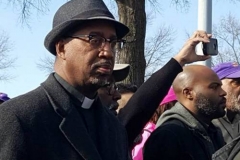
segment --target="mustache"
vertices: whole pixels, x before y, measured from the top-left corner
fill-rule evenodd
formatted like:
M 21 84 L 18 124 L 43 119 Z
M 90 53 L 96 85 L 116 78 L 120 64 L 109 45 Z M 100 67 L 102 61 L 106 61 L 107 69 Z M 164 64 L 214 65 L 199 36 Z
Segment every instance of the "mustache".
M 226 105 L 226 101 L 227 101 L 225 97 L 222 97 L 222 98 L 219 103 L 220 104 L 221 103 L 225 103 Z
M 92 67 L 93 69 L 103 66 L 109 66 L 113 68 L 113 63 L 110 61 L 104 60 L 106 61 L 100 61 L 93 64 Z

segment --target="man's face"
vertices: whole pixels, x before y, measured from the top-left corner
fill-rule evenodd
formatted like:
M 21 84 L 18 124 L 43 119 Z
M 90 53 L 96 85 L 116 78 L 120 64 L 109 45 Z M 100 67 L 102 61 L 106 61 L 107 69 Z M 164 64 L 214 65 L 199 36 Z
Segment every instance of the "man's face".
M 226 105 L 227 109 L 232 111 L 233 112 L 238 112 L 239 114 L 240 110 L 240 78 L 235 78 L 237 79 L 223 79 L 222 81 L 223 85 L 222 87 L 227 93 L 226 97 L 227 101 Z
M 208 80 L 200 83 L 195 87 L 196 91 L 195 101 L 195 105 L 201 115 L 208 117 L 212 120 L 213 119 L 221 117 L 225 115 L 226 100 L 224 96 L 226 95 L 226 93 L 221 87 L 221 82 L 218 78 L 217 76 L 212 75 Z
M 98 89 L 98 95 L 100 99 L 104 106 L 108 107 L 110 110 L 111 111 L 116 115 L 117 115 L 116 109 L 117 110 L 119 105 L 117 101 L 122 98 L 121 97 L 121 96 L 117 89 L 117 88 L 114 82 L 110 83 L 109 85 L 102 87 Z
M 96 89 L 106 84 L 108 79 L 112 73 L 113 68 L 114 64 L 115 54 L 112 50 L 109 42 L 107 42 L 102 46 L 90 44 L 89 40 L 88 35 L 94 35 L 103 37 L 109 39 L 116 39 L 116 32 L 114 26 L 110 23 L 106 21 L 96 20 L 97 21 L 92 21 L 84 23 L 80 28 L 66 38 L 61 41 L 62 45 L 56 50 L 58 50 L 57 54 L 60 59 L 62 59 L 61 67 L 58 71 L 60 70 L 61 74 L 60 75 L 68 82 L 73 86 L 77 88 L 84 85 L 86 86 L 90 85 L 91 87 L 95 86 L 95 90 Z M 86 35 L 86 37 L 76 38 L 70 37 L 79 35 Z M 98 43 L 97 40 L 93 42 Z

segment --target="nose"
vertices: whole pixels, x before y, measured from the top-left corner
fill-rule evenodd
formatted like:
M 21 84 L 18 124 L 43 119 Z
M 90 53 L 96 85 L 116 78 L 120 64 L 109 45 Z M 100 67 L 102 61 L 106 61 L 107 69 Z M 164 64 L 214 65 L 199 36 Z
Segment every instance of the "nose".
M 112 97 L 113 97 L 113 100 L 118 101 L 120 98 L 121 100 L 121 95 L 118 90 L 115 90 L 115 91 Z
M 221 91 L 220 95 L 223 96 L 223 97 L 227 95 L 227 94 L 222 88 L 221 86 Z
M 115 58 L 115 52 L 113 52 L 111 46 L 109 42 L 105 42 L 105 44 L 99 49 L 100 53 L 99 52 L 99 57 L 111 58 Z

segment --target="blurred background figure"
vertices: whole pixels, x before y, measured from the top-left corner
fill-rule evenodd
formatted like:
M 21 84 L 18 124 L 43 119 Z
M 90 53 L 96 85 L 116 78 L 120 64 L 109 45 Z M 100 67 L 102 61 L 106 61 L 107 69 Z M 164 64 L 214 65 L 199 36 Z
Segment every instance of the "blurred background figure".
M 113 114 L 117 115 L 117 112 L 116 112 L 119 106 L 119 105 L 117 101 L 122 98 L 121 97 L 120 93 L 118 92 L 118 88 L 116 84 L 116 82 L 118 82 L 122 81 L 128 76 L 130 68 L 130 65 L 128 64 L 115 64 L 114 67 L 112 75 L 108 80 L 109 83 L 106 85 L 98 89 L 98 95 L 100 99 L 104 106 L 108 107 Z
M 162 114 L 165 111 L 172 108 L 175 104 L 177 101 L 176 96 L 174 92 L 172 87 L 171 87 L 168 92 L 168 93 L 162 101 L 152 117 L 150 121 L 150 122 L 147 123 L 142 132 L 135 140 L 135 145 L 136 145 L 132 151 L 132 156 L 133 160 L 143 160 L 143 154 L 142 150 L 145 143 L 148 138 L 155 128 L 155 126 L 159 118 Z
M 228 63 L 223 63 L 216 65 L 213 69 L 214 71 L 218 76 L 222 83 L 222 87 L 227 94 L 225 97 L 227 101 L 226 104 L 226 109 L 225 107 L 226 112 L 225 116 L 217 119 L 213 120 L 213 124 L 221 129 L 225 142 L 228 143 L 230 142 L 240 134 L 240 68 L 239 64 L 232 62 L 226 62 Z
M 128 101 L 137 90 L 138 89 L 136 85 L 130 84 L 119 83 L 118 85 L 117 83 L 118 92 L 120 93 L 121 97 L 122 98 L 117 101 L 119 105 L 117 110 L 117 114 L 118 113 L 120 109 L 124 107 L 127 103 Z
M 172 108 L 175 104 L 177 101 L 177 99 L 172 87 L 171 87 L 168 92 L 168 93 L 162 101 L 156 111 L 152 117 L 150 121 L 155 124 L 156 124 L 159 118 L 162 114 L 165 111 Z
M 10 99 L 7 94 L 3 93 L 0 92 L 0 104 L 1 104 L 6 101 Z

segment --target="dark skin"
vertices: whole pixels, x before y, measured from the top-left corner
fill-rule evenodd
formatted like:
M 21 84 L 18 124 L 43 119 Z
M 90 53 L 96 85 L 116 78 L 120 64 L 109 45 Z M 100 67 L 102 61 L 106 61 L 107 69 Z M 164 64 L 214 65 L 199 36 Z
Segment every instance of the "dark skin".
M 106 83 L 109 77 L 111 76 L 114 64 L 115 54 L 111 49 L 110 43 L 106 43 L 102 46 L 95 46 L 90 44 L 87 38 L 80 38 L 82 39 L 67 37 L 68 38 L 63 38 L 56 42 L 56 58 L 54 66 L 54 71 L 58 74 L 66 81 L 84 95 L 89 98 L 94 98 L 97 93 L 97 90 Z M 69 33 L 68 36 L 84 35 L 95 34 L 102 37 L 109 39 L 116 38 L 116 32 L 113 24 L 107 21 L 101 20 L 96 20 L 84 23 L 81 27 L 76 28 L 73 33 Z
M 113 87 L 112 89 L 111 86 L 104 86 L 98 89 L 98 95 L 102 103 L 107 107 L 116 115 L 117 115 L 116 109 L 117 110 L 119 105 L 117 101 L 120 99 L 121 99 L 121 94 Z M 110 77 L 108 81 L 112 84 L 115 84 L 115 80 L 114 80 L 113 76 Z
M 225 113 L 224 109 L 226 105 L 226 99 L 223 97 L 226 96 L 226 92 L 221 88 L 222 84 L 220 80 L 216 74 L 209 68 L 205 66 L 199 65 L 188 65 L 190 66 L 183 67 L 183 72 L 180 73 L 176 78 L 173 83 L 173 87 L 179 102 L 183 105 L 198 119 L 203 122 L 207 124 L 211 123 L 212 119 L 220 117 L 222 117 Z M 204 100 L 212 104 L 207 106 L 207 105 L 203 107 L 203 109 L 198 107 L 197 103 L 199 100 Z M 206 106 L 208 107 L 213 106 L 216 108 L 211 108 L 209 109 L 213 111 L 207 115 L 202 112 L 206 110 Z M 206 97 L 206 99 L 202 98 L 202 97 Z M 201 94 L 201 99 L 199 97 Z
M 227 93 L 226 97 L 227 101 L 226 105 L 227 107 L 227 111 L 226 116 L 227 116 L 229 121 L 232 122 L 237 114 L 239 114 L 240 110 L 240 103 L 238 99 L 239 99 L 240 91 L 240 78 L 224 78 L 226 79 L 222 79 L 223 86 L 222 86 L 223 88 Z

